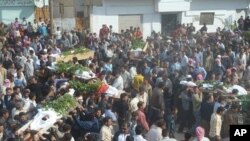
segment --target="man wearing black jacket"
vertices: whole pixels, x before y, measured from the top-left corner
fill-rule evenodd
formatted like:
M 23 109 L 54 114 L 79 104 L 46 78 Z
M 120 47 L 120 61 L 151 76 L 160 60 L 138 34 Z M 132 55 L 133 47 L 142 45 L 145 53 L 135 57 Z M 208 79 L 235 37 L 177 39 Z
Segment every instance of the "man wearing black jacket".
M 113 104 L 116 105 L 112 107 L 116 107 L 115 111 L 116 111 L 118 116 L 118 120 L 119 128 L 121 128 L 122 123 L 127 122 L 128 120 L 129 105 L 128 104 L 128 96 L 126 93 L 122 93 L 124 94 L 121 94 L 119 102 Z
M 202 102 L 200 111 L 201 113 L 202 124 L 206 132 L 207 133 L 205 133 L 207 137 L 209 132 L 210 127 L 210 123 L 211 115 L 213 114 L 214 104 L 214 98 L 212 94 L 209 94 L 207 97 L 206 101 L 204 101 Z

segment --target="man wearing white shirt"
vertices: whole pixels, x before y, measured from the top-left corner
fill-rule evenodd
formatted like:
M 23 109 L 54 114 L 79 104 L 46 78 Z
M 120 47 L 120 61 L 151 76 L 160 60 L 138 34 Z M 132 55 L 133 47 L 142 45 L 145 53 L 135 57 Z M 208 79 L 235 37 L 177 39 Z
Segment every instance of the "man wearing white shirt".
M 35 69 L 39 68 L 37 67 L 39 66 L 35 63 L 39 60 L 37 55 L 36 55 L 34 50 L 32 49 L 33 50 L 29 50 L 29 54 L 30 52 L 29 57 L 31 60 L 32 58 L 34 70 Z
M 147 106 L 148 102 L 148 95 L 145 91 L 145 89 L 142 85 L 139 89 L 139 94 L 137 96 L 139 101 L 142 101 L 144 103 L 143 108 L 144 110 L 146 106 Z
M 30 107 L 32 102 L 29 97 L 30 91 L 31 90 L 27 89 L 24 91 L 24 95 L 22 99 L 24 103 L 24 109 L 25 111 L 29 111 Z
M 138 125 L 138 127 L 137 125 L 135 129 L 136 135 L 134 137 L 134 141 L 147 141 L 147 140 L 143 138 L 142 134 L 144 129 L 143 128 L 142 126 Z
M 118 90 L 123 90 L 124 86 L 123 79 L 120 74 L 120 72 L 116 72 L 115 75 L 115 79 L 112 86 L 116 88 Z
M 138 106 L 137 105 L 139 101 L 138 97 L 134 94 L 132 94 L 132 98 L 133 97 L 130 102 L 130 108 L 131 112 L 134 112 L 138 110 Z
M 220 139 L 221 139 L 221 134 L 222 120 L 222 116 L 224 112 L 225 108 L 224 110 L 224 107 L 219 107 L 216 112 L 217 113 L 213 113 L 211 117 L 210 124 L 209 136 L 210 138 L 215 140 Z
M 25 16 L 24 18 L 23 16 L 23 20 L 21 24 L 25 30 L 26 28 L 27 30 L 28 23 Z
M 145 89 L 142 85 L 139 89 L 139 93 L 135 96 L 135 94 L 132 94 L 132 98 L 133 97 L 131 101 L 130 102 L 130 109 L 133 113 L 134 112 L 138 110 L 138 106 L 137 105 L 140 101 L 144 103 L 143 105 L 143 109 L 145 109 L 148 103 L 148 95 L 145 91 Z
M 36 34 L 38 30 L 38 24 L 36 19 L 35 18 L 32 24 L 33 30 L 33 32 Z
M 61 27 L 57 27 L 57 30 L 55 32 L 55 37 L 57 41 L 58 44 L 60 42 L 58 41 L 62 38 L 62 34 L 60 28 Z
M 163 138 L 159 141 L 178 141 L 176 139 L 172 138 L 171 138 L 167 135 L 169 134 L 167 129 L 163 129 L 162 132 L 162 134 Z
M 13 91 L 13 93 L 17 95 L 19 99 L 22 99 L 23 98 L 22 95 L 20 87 L 16 86 L 14 86 Z
M 124 123 L 121 128 L 121 132 L 118 136 L 118 141 L 126 141 L 126 139 L 129 135 L 130 136 L 128 128 L 128 124 L 126 123 Z
M 34 63 L 32 59 L 28 56 L 27 55 L 27 60 L 24 65 L 24 71 L 26 78 L 27 79 L 28 79 L 34 75 L 34 64 L 33 66 Z
M 180 56 L 181 60 L 181 67 L 183 72 L 186 73 L 187 71 L 188 60 L 189 60 L 185 53 L 186 52 L 181 52 Z
M 137 74 L 137 72 L 136 67 L 132 66 L 129 70 L 130 75 L 131 77 L 131 79 L 132 81 Z
M 113 130 L 112 121 L 110 117 L 105 117 L 103 121 L 104 123 L 104 125 L 102 127 L 100 131 L 100 135 L 101 141 L 112 141 L 113 135 Z
M 42 18 L 40 17 L 38 22 L 38 26 L 41 27 L 43 23 L 44 24 L 45 24 Z

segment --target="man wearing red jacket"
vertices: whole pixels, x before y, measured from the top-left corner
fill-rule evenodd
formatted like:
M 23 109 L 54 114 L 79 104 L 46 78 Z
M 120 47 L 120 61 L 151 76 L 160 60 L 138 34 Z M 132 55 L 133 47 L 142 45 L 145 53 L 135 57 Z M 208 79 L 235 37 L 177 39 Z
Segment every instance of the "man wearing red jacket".
M 138 101 L 137 107 L 138 105 L 138 110 L 136 112 L 138 113 L 137 124 L 142 126 L 147 133 L 149 131 L 149 127 L 147 121 L 146 122 L 146 117 L 144 111 L 144 107 L 143 109 L 144 105 L 143 107 L 144 104 L 141 100 L 139 103 Z
M 137 39 L 142 39 L 142 33 L 139 27 L 138 26 L 134 34 L 134 35 L 136 38 Z
M 107 25 L 103 24 L 101 30 L 100 28 L 99 36 L 101 40 L 109 38 L 108 37 L 109 31 L 109 27 L 108 29 Z

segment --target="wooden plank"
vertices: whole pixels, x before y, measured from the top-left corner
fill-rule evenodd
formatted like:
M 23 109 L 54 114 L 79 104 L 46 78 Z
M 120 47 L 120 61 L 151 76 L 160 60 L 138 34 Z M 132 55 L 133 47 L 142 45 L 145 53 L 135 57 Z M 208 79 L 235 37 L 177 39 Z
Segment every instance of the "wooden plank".
M 148 48 L 149 44 L 147 41 L 143 49 L 143 52 L 146 52 Z
M 66 62 L 71 61 L 73 57 L 77 57 L 79 59 L 77 60 L 82 60 L 87 59 L 91 57 L 93 58 L 94 56 L 94 51 L 92 51 L 90 50 L 89 52 L 76 54 L 69 55 L 65 56 L 61 56 L 56 59 L 56 61 L 62 61 Z
M 40 17 L 44 19 L 49 19 L 49 8 L 50 7 L 46 6 L 42 8 L 40 8 L 36 7 L 35 10 L 35 19 L 39 19 Z

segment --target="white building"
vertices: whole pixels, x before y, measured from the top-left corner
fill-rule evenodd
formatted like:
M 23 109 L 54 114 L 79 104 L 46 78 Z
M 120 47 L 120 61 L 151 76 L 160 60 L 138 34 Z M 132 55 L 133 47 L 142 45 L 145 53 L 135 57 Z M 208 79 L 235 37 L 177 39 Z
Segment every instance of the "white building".
M 83 4 L 83 0 L 53 0 L 53 15 L 54 27 L 60 27 L 65 31 L 69 31 L 76 28 L 78 29 L 78 28 L 82 29 L 83 27 L 82 22 L 83 24 L 83 18 L 84 14 L 83 9 L 84 11 Z
M 19 21 L 21 21 L 23 17 L 27 17 L 25 18 L 29 21 L 33 21 L 34 17 L 35 17 L 34 12 L 35 7 L 34 2 L 34 0 L 0 0 L 0 22 L 4 22 L 6 24 L 10 24 L 10 23 L 15 21 L 15 18 L 19 18 Z
M 144 38 L 146 38 L 153 30 L 157 32 L 162 32 L 167 31 L 174 27 L 178 24 L 189 23 L 193 23 L 197 30 L 202 27 L 203 23 L 207 23 L 208 32 L 214 32 L 218 26 L 223 28 L 226 25 L 232 25 L 241 15 L 245 17 L 245 16 L 250 14 L 250 0 L 93 0 L 91 4 L 88 2 L 90 18 L 90 28 L 91 32 L 95 32 L 98 34 L 102 24 L 113 25 L 113 32 L 119 32 L 123 29 L 127 29 L 131 26 L 137 27 L 138 25 L 142 29 Z
M 41 17 L 45 19 L 50 19 L 49 6 L 49 0 L 0 0 L 0 22 L 2 22 L 6 24 L 9 24 L 15 21 L 15 18 L 19 18 L 19 22 L 20 20 L 21 22 L 23 17 L 26 17 L 27 21 L 33 22 L 34 19 L 38 19 Z M 83 1 L 85 0 L 52 0 L 53 2 L 53 13 L 54 27 L 60 26 L 63 30 L 67 31 L 71 30 L 75 28 L 82 28 L 83 18 Z

